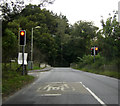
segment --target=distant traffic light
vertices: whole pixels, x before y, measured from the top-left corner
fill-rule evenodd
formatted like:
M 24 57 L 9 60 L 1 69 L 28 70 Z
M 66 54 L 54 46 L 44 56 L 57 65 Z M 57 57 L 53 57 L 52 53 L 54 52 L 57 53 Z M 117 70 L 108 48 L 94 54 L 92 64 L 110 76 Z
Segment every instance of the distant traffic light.
M 26 31 L 25 30 L 21 30 L 19 31 L 20 37 L 20 45 L 22 46 L 26 45 Z
M 97 55 L 98 53 L 98 47 L 92 47 L 91 50 L 91 55 Z
M 91 55 L 94 55 L 94 48 L 91 48 Z
M 98 53 L 98 47 L 95 47 L 95 55 L 99 54 Z

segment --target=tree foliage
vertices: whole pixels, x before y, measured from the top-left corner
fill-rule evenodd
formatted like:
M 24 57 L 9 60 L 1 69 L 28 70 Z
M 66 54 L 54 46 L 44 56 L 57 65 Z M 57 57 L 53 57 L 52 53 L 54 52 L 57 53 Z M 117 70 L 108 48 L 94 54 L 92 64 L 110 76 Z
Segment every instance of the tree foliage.
M 7 60 L 8 62 L 10 58 L 16 58 L 18 51 L 20 47 L 18 45 L 19 38 L 18 33 L 20 29 L 22 29 L 26 30 L 27 34 L 27 38 L 26 51 L 29 55 L 28 60 L 30 60 L 31 40 L 32 29 L 33 27 L 34 51 L 34 61 L 38 63 L 45 62 L 53 66 L 69 66 L 70 64 L 71 63 L 81 61 L 78 59 L 86 56 L 85 60 L 86 58 L 87 60 L 87 54 L 90 59 L 90 48 L 93 46 L 98 46 L 99 50 L 99 54 L 100 56 L 105 58 L 107 60 L 105 61 L 118 60 L 115 64 L 119 64 L 120 48 L 119 49 L 120 41 L 119 43 L 120 28 L 119 24 L 117 21 L 115 16 L 108 18 L 106 21 L 102 20 L 101 21 L 103 28 L 99 31 L 98 27 L 94 26 L 92 22 L 83 21 L 81 20 L 72 25 L 69 24 L 67 19 L 65 15 L 60 14 L 59 16 L 56 14 L 45 9 L 41 9 L 40 5 L 33 5 L 29 4 L 22 9 L 17 12 L 14 16 L 13 18 L 7 18 L 6 16 L 12 15 L 12 12 L 9 11 L 6 15 L 4 14 L 3 16 L 5 20 L 3 20 L 3 53 L 4 51 L 3 57 L 3 61 L 7 56 Z M 9 6 L 5 5 L 4 6 L 9 10 Z M 10 55 L 13 54 L 9 51 L 14 51 L 14 55 Z M 45 0 L 45 2 L 50 3 L 47 1 L 52 1 L 50 0 Z M 37 26 L 41 27 L 38 29 L 36 29 L 36 25 Z M 43 3 L 42 5 L 44 5 L 44 1 Z M 13 10 L 14 12 L 15 13 L 15 10 Z
M 114 17 L 109 17 L 106 21 L 105 23 L 103 20 L 101 22 L 103 27 L 101 31 L 101 35 L 103 35 L 102 37 L 98 39 L 98 45 L 100 46 L 102 55 L 109 61 L 116 59 L 120 56 L 118 56 L 119 52 L 119 42 L 120 30 L 120 26 L 118 22 L 117 23 L 116 15 L 112 16 Z

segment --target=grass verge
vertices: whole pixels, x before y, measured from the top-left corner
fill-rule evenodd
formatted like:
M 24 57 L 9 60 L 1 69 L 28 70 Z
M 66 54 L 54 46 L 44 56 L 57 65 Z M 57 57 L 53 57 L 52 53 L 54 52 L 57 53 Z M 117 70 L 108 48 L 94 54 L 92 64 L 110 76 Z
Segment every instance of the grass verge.
M 19 76 L 7 79 L 2 79 L 2 96 L 4 97 L 8 96 L 13 93 L 17 91 L 27 84 L 33 81 L 34 77 L 32 76 L 27 76 L 29 75 L 25 76 Z
M 41 68 L 38 64 L 34 63 L 32 71 L 33 70 L 40 70 L 45 68 L 46 67 Z M 30 68 L 29 70 L 31 70 Z
M 13 69 L 8 68 L 6 69 L 2 69 L 2 96 L 3 98 L 8 96 L 12 94 L 20 89 L 26 85 L 34 81 L 35 78 L 33 76 L 27 75 L 23 75 L 25 76 L 21 75 L 21 72 L 17 72 L 15 67 L 14 69 L 12 68 Z
M 74 68 L 76 69 L 87 72 L 89 72 L 97 74 L 104 75 L 115 78 L 120 79 L 120 73 L 119 73 L 115 71 L 103 70 L 92 69 L 80 68 L 82 69 Z

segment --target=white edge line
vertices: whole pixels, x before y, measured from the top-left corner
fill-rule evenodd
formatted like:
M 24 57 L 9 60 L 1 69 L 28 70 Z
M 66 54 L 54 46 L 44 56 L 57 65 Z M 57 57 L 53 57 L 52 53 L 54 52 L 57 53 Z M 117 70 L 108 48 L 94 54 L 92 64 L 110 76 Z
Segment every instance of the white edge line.
M 104 106 L 108 106 L 98 97 L 88 88 L 81 82 L 80 82 L 84 87 L 87 91 L 88 90 L 97 101 Z

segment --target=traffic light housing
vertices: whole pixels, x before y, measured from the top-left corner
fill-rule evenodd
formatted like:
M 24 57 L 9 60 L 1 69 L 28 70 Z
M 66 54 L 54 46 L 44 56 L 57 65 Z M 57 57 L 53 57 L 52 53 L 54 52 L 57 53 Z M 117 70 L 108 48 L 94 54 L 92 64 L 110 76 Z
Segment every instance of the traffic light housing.
M 20 37 L 20 45 L 22 46 L 26 45 L 26 31 L 25 30 L 21 30 L 19 31 Z
M 91 50 L 91 55 L 97 55 L 98 53 L 98 47 L 92 47 Z
M 91 55 L 94 55 L 94 48 L 91 48 Z
M 98 53 L 98 47 L 95 47 L 95 55 L 99 54 Z

